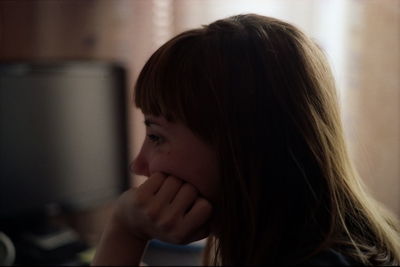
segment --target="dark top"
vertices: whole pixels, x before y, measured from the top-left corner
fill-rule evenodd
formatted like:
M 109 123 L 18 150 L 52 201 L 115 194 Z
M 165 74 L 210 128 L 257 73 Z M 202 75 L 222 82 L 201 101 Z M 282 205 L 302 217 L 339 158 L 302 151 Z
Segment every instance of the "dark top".
M 332 249 L 330 249 L 322 252 L 318 254 L 306 262 L 305 261 L 304 265 L 311 266 L 343 266 L 360 265 L 356 263 L 355 262 L 355 261 L 340 253 Z

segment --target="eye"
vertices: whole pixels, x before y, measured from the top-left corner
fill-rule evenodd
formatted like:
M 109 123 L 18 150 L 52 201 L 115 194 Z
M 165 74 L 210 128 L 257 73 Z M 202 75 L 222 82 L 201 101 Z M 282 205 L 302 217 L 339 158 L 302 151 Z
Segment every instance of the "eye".
M 162 143 L 162 137 L 161 137 L 157 135 L 151 134 L 147 134 L 148 139 L 153 143 L 156 145 L 158 145 Z

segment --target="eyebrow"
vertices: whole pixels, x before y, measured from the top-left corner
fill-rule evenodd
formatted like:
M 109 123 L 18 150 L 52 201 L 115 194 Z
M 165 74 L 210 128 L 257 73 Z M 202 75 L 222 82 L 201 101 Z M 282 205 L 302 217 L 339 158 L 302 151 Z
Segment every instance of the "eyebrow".
M 147 127 L 151 127 L 151 125 L 156 125 L 162 127 L 159 123 L 155 122 L 154 121 L 149 119 L 145 119 L 144 122 L 144 123 Z

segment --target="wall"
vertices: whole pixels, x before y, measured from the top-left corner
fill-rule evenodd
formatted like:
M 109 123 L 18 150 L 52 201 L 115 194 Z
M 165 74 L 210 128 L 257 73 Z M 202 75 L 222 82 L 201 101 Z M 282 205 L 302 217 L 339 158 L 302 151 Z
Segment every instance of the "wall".
M 344 93 L 345 100 L 343 104 L 345 122 L 351 153 L 361 175 L 372 194 L 400 217 L 400 68 L 400 1 L 387 0 L 379 1 L 353 1 L 349 7 L 360 16 L 360 20 L 350 22 L 348 48 L 345 55 L 347 59 L 347 72 L 346 77 L 347 89 Z

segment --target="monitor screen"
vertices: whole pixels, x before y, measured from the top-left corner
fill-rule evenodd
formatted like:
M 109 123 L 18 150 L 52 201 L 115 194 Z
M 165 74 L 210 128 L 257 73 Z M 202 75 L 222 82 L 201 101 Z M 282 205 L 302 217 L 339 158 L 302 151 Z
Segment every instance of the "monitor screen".
M 66 62 L 62 63 L 0 63 L 0 219 L 14 217 L 41 210 L 56 205 L 68 210 L 84 209 L 95 206 L 114 198 L 128 187 L 128 171 L 126 121 L 126 90 L 124 69 L 114 64 L 101 62 Z

